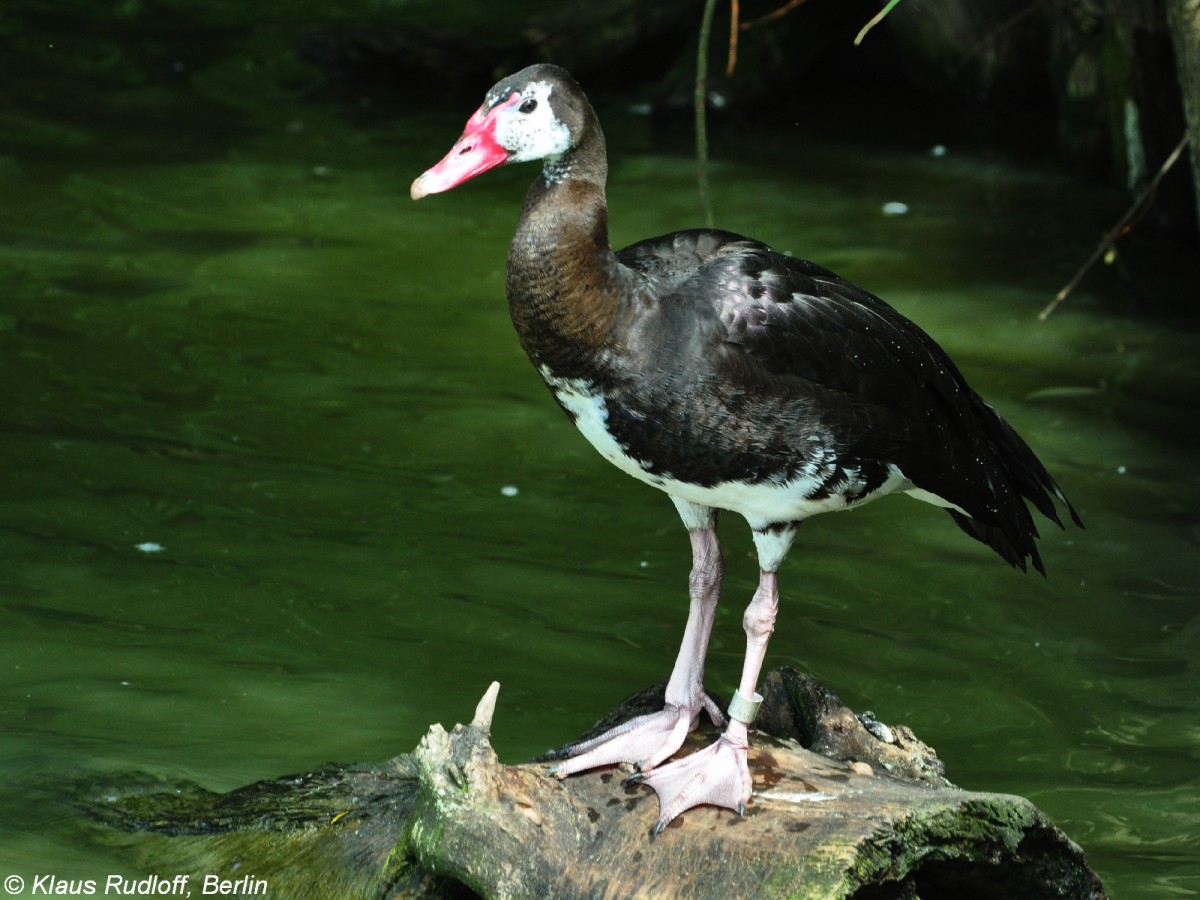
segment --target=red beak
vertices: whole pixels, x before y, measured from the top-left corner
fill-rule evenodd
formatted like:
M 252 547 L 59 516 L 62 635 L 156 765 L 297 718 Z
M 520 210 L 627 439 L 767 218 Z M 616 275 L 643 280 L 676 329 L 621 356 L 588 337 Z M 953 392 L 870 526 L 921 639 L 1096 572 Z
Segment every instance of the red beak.
M 508 160 L 508 152 L 496 142 L 495 135 L 496 121 L 495 112 L 513 102 L 511 97 L 507 103 L 497 105 L 490 113 L 485 114 L 482 106 L 468 121 L 462 135 L 443 159 L 416 179 L 411 186 L 411 195 L 414 201 L 430 194 L 446 191 L 485 171 L 503 164 Z

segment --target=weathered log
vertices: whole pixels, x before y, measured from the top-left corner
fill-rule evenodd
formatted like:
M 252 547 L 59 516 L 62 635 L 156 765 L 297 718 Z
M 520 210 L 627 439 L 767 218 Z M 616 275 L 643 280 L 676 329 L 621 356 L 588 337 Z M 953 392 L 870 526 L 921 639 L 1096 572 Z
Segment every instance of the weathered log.
M 327 766 L 306 775 L 267 781 L 220 796 L 194 788 L 184 793 L 117 796 L 87 804 L 103 840 L 127 847 L 147 871 L 262 879 L 272 896 L 413 897 L 634 896 L 871 898 L 952 897 L 1103 898 L 1103 888 L 1079 849 L 1027 800 L 1015 796 L 961 791 L 947 782 L 935 754 L 907 730 L 851 713 L 826 687 L 792 669 L 768 674 L 760 725 L 783 733 L 753 732 L 750 758 L 755 791 L 746 815 L 705 807 L 688 811 L 655 839 L 649 834 L 658 814 L 656 797 L 647 788 L 622 784 L 629 767 L 606 768 L 558 782 L 539 764 L 501 765 L 489 742 L 494 685 L 470 724 L 448 731 L 434 724 L 415 751 L 374 767 Z M 632 697 L 611 716 L 618 721 L 662 700 L 662 686 Z M 688 753 L 713 739 L 712 729 L 693 734 L 682 752 Z M 259 882 L 247 881 L 246 897 Z

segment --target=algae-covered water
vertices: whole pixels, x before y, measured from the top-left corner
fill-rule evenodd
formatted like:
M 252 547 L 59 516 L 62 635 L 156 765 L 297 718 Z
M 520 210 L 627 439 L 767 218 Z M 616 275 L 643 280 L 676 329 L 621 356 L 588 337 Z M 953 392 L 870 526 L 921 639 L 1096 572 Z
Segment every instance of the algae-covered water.
M 491 679 L 503 683 L 493 732 L 502 759 L 519 761 L 578 734 L 620 697 L 667 676 L 685 618 L 689 543 L 668 500 L 607 466 L 569 426 L 524 358 L 507 319 L 502 267 L 530 168 L 501 170 L 447 195 L 410 202 L 408 183 L 446 151 L 477 103 L 327 90 L 323 74 L 290 56 L 296 23 L 238 31 L 224 26 L 194 30 L 141 16 L 58 24 L 50 13 L 0 28 L 8 39 L 0 145 L 0 876 L 100 879 L 135 868 L 82 840 L 82 828 L 54 802 L 54 784 L 138 772 L 222 790 L 334 760 L 379 759 L 413 747 L 430 722 L 464 720 Z M 854 144 L 793 119 L 760 118 L 717 134 L 712 176 L 717 223 L 825 264 L 877 292 L 924 326 L 1040 453 L 1083 514 L 1086 531 L 1043 528 L 1048 580 L 1013 571 L 933 508 L 899 497 L 806 524 L 781 575 L 782 612 L 767 664 L 807 667 L 855 707 L 910 726 L 937 749 L 958 785 L 1028 795 L 1083 847 L 1115 898 L 1200 895 L 1200 528 L 1196 414 L 1200 351 L 1195 313 L 1177 311 L 1196 286 L 1169 267 L 1131 287 L 1113 267 L 1095 272 L 1047 324 L 1035 316 L 1121 212 L 1125 199 L 1036 162 L 926 129 Z M 594 86 L 611 145 L 611 236 L 618 245 L 699 222 L 685 126 L 659 131 Z M 744 643 L 740 622 L 757 577 L 743 523 L 723 522 L 728 574 L 707 671 L 710 688 L 727 693 L 736 685 Z M 883 215 L 887 202 L 907 203 L 906 215 Z

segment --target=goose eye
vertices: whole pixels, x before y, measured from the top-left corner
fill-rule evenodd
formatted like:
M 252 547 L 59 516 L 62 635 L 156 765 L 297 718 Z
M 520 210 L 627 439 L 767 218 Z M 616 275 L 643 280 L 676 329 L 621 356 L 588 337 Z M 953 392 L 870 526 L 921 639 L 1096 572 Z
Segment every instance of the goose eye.
M 525 100 L 519 107 L 519 111 L 526 114 L 530 113 L 537 108 L 537 100 L 531 98 Z

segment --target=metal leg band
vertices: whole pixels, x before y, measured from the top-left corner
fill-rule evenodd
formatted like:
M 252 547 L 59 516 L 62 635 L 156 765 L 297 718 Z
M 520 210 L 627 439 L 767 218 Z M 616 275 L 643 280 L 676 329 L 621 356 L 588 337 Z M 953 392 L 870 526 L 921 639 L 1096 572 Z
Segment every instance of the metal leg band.
M 755 692 L 752 699 L 747 698 L 736 688 L 728 708 L 730 718 L 744 723 L 748 725 L 754 722 L 763 699 L 761 695 Z

